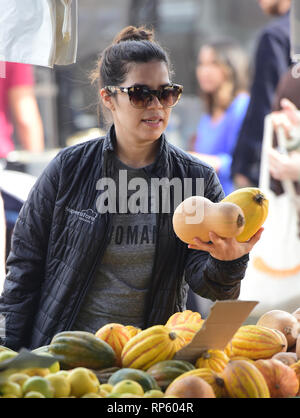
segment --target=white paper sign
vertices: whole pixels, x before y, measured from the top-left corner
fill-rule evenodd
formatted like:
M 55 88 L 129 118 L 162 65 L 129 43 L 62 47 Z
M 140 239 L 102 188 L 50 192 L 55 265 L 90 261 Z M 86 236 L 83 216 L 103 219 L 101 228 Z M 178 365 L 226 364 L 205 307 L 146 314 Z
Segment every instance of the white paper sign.
M 292 3 L 290 18 L 291 20 L 291 57 L 294 62 L 300 61 L 300 4 L 299 0 L 293 0 Z

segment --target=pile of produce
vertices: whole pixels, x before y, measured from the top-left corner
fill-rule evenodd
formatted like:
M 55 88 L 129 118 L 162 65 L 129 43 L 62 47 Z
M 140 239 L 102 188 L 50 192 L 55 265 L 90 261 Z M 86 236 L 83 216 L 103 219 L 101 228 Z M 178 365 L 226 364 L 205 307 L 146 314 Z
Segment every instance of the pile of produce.
M 120 324 L 108 324 L 98 330 L 96 334 L 78 331 L 69 331 L 56 334 L 48 346 L 37 348 L 33 353 L 44 356 L 56 356 L 50 368 L 28 368 L 21 370 L 11 370 L 0 383 L 1 398 L 178 398 L 285 398 L 299 396 L 300 360 L 299 310 L 293 313 L 277 310 L 266 312 L 254 325 L 241 325 L 224 350 L 211 349 L 201 352 L 194 363 L 173 359 L 176 352 L 189 343 L 205 322 L 198 312 L 186 311 L 173 314 L 165 325 L 156 325 L 143 330 Z M 1 346 L 0 363 L 19 354 L 7 348 Z
M 299 312 L 289 313 L 277 310 L 265 313 L 255 325 L 244 325 L 239 328 L 224 350 L 210 349 L 201 352 L 194 363 L 174 359 L 175 354 L 190 342 L 205 322 L 199 313 L 187 310 L 173 314 L 165 324 L 153 326 L 143 330 L 130 326 L 115 323 L 107 324 L 93 334 L 81 331 L 67 331 L 56 334 L 49 345 L 34 350 L 35 356 L 52 356 L 53 362 L 49 368 L 39 367 L 30 367 L 6 370 L 5 377 L 0 376 L 0 397 L 5 398 L 172 398 L 220 398 L 224 397 L 243 398 L 294 397 L 299 394 L 300 362 Z M 232 193 L 219 203 L 213 203 L 200 196 L 193 197 L 175 211 L 173 219 L 174 232 L 185 242 L 190 243 L 196 234 L 205 241 L 209 240 L 208 232 L 213 230 L 222 237 L 234 237 L 241 242 L 246 241 L 258 231 L 268 215 L 268 201 L 258 188 L 244 188 Z M 22 355 L 0 346 L 0 367 L 6 360 Z M 197 224 L 187 222 L 187 217 L 193 217 L 192 207 L 200 217 L 202 221 Z

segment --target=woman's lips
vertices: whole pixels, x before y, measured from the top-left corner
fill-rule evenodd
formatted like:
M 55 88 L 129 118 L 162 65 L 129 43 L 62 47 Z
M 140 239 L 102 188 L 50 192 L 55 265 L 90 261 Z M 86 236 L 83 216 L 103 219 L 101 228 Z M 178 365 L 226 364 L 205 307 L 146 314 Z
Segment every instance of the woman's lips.
M 146 124 L 148 126 L 153 128 L 157 128 L 158 127 L 162 124 L 163 120 L 160 118 L 150 118 L 148 119 L 143 119 L 142 122 Z

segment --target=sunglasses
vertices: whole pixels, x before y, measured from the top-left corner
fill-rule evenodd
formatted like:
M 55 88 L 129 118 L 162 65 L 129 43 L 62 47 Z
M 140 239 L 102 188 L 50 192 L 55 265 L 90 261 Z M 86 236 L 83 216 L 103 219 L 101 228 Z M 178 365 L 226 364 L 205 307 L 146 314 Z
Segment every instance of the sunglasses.
M 141 86 L 137 85 L 129 87 L 106 86 L 105 89 L 108 93 L 113 94 L 120 92 L 121 93 L 127 93 L 129 97 L 130 102 L 133 107 L 140 109 L 145 108 L 153 101 L 154 97 L 156 97 L 164 107 L 174 107 L 178 102 L 182 93 L 183 89 L 182 85 L 172 83 L 161 87 L 157 90 L 152 90 L 145 86 Z

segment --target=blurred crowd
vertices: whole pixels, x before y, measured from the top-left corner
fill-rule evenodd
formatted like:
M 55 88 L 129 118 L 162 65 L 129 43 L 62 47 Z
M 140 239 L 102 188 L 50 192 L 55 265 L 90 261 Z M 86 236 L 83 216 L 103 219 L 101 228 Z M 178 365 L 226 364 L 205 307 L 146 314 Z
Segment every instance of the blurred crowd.
M 199 89 L 199 98 L 205 110 L 199 117 L 199 122 L 189 142 L 187 151 L 212 165 L 218 174 L 226 195 L 236 188 L 259 185 L 261 149 L 263 137 L 265 116 L 272 113 L 275 127 L 282 126 L 294 145 L 288 154 L 282 154 L 276 147 L 276 137 L 269 154 L 270 162 L 270 173 L 273 179 L 273 188 L 280 194 L 280 181 L 289 178 L 296 182 L 299 191 L 300 171 L 300 123 L 297 111 L 300 106 L 300 78 L 294 76 L 292 63 L 290 57 L 290 14 L 291 0 L 258 0 L 262 12 L 271 17 L 270 22 L 262 28 L 256 42 L 255 54 L 250 58 L 236 39 L 214 39 L 201 45 L 195 65 L 195 76 Z M 16 63 L 5 63 L 5 76 L 0 78 L 0 159 L 5 160 L 18 144 L 18 148 L 34 153 L 41 153 L 45 148 L 43 125 L 34 91 L 34 73 L 31 65 Z M 5 258 L 4 254 L 5 240 L 9 240 L 9 236 L 5 235 L 4 207 L 1 199 L 0 204 L 1 239 L 0 246 L 0 275 L 4 275 Z M 251 74 L 250 67 L 255 68 Z

